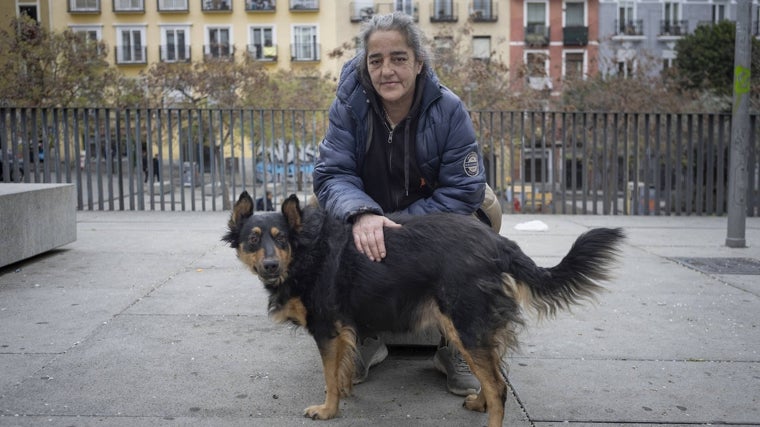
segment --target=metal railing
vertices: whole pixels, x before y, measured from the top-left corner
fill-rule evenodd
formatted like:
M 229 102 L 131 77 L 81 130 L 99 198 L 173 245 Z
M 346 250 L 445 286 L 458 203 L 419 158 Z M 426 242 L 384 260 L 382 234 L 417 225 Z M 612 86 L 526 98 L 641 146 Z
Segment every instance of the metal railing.
M 274 192 L 276 202 L 293 193 L 305 195 L 312 193 L 311 175 L 318 155 L 318 145 L 328 126 L 327 110 L 182 109 L 68 109 L 0 108 L 0 178 L 3 182 L 50 183 L 75 183 L 78 210 L 226 210 L 243 189 L 260 198 L 267 190 Z M 554 112 L 473 111 L 471 115 L 482 150 L 488 182 L 499 194 L 507 211 L 568 214 L 641 215 L 725 215 L 727 211 L 731 115 L 725 114 L 576 113 Z M 750 115 L 750 148 L 747 161 L 747 216 L 760 216 L 760 114 Z

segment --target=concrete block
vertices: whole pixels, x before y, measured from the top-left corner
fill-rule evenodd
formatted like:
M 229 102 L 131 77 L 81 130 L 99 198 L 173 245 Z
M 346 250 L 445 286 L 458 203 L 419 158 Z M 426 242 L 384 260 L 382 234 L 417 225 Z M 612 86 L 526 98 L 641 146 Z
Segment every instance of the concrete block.
M 8 265 L 45 252 L 72 242 L 76 240 L 76 193 L 74 184 L 0 184 L 0 267 Z

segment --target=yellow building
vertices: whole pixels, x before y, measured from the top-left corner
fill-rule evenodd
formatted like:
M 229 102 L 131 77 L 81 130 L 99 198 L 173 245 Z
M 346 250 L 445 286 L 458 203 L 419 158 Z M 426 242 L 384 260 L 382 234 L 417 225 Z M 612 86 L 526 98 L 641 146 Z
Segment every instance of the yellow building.
M 207 58 L 228 58 L 236 61 L 249 54 L 253 59 L 284 69 L 312 68 L 336 76 L 348 56 L 333 58 L 329 53 L 346 44 L 353 47 L 362 20 L 373 14 L 401 10 L 414 16 L 425 33 L 432 37 L 446 30 L 453 34 L 468 25 L 473 57 L 489 57 L 492 51 L 507 64 L 509 59 L 509 4 L 507 0 L 353 0 L 38 0 L 3 0 L 1 8 L 6 8 L 6 16 L 33 12 L 40 23 L 56 31 L 68 29 L 85 33 L 87 37 L 104 41 L 109 49 L 107 59 L 128 75 L 134 75 L 156 62 L 201 61 Z

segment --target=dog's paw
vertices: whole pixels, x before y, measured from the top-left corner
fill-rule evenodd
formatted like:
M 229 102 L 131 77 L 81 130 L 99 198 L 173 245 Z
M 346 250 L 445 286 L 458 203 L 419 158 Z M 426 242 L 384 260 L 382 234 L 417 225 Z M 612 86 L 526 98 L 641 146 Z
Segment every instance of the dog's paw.
M 486 412 L 487 406 L 484 398 L 483 398 L 482 394 L 473 394 L 467 396 L 464 401 L 463 406 L 467 409 L 473 411 L 482 412 Z
M 304 416 L 316 420 L 325 420 L 333 418 L 337 415 L 337 408 L 329 408 L 323 404 L 321 405 L 315 405 L 307 407 L 304 411 Z

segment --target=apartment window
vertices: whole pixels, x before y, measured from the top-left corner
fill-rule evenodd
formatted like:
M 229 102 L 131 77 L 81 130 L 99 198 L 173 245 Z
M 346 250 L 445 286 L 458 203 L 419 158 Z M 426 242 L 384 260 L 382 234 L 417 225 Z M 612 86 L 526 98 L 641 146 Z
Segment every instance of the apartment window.
M 320 59 L 319 54 L 319 47 L 317 39 L 317 27 L 312 25 L 298 25 L 293 27 L 293 46 L 291 54 L 292 60 L 297 61 L 316 61 Z
M 188 0 L 158 0 L 158 11 L 188 11 Z
M 454 12 L 453 0 L 434 0 L 432 7 L 431 20 L 436 21 L 451 21 L 456 19 Z
M 274 39 L 274 28 L 270 26 L 258 26 L 250 28 L 250 41 L 249 52 L 254 59 L 259 60 L 276 60 L 277 56 L 277 51 Z
M 399 11 L 411 16 L 416 16 L 414 5 L 414 0 L 395 0 L 395 11 Z
M 319 10 L 319 4 L 318 0 L 290 0 L 290 9 L 295 11 L 300 10 L 312 11 Z
M 202 11 L 223 11 L 227 12 L 232 10 L 232 0 L 203 0 L 202 7 Z
M 206 55 L 214 58 L 228 58 L 233 55 L 233 51 L 231 37 L 231 32 L 229 27 L 209 27 L 207 30 L 207 42 L 205 52 Z
M 618 33 L 627 34 L 636 34 L 635 28 L 636 24 L 635 9 L 635 2 L 630 0 L 623 0 L 618 3 Z
M 539 90 L 551 89 L 551 81 L 549 77 L 549 56 L 547 51 L 526 51 L 525 56 L 526 72 L 528 80 L 529 86 L 534 89 Z
M 374 6 L 374 0 L 358 0 L 352 2 L 351 19 L 354 22 L 365 21 L 372 17 L 376 12 Z
M 18 7 L 18 16 L 25 16 L 33 20 L 38 23 L 39 23 L 38 9 L 36 4 L 20 4 Z
M 481 60 L 489 60 L 491 56 L 491 36 L 474 36 L 473 39 L 472 49 L 473 51 L 473 58 Z
M 72 32 L 80 36 L 84 39 L 91 42 L 99 42 L 102 38 L 102 27 L 98 25 L 99 26 L 79 25 L 71 25 L 69 28 Z
M 145 38 L 145 27 L 119 27 L 116 31 L 116 62 L 120 64 L 135 64 L 146 63 L 145 46 L 144 42 Z
M 565 79 L 585 79 L 585 52 L 564 52 L 564 75 Z
M 85 12 L 89 13 L 96 12 L 100 12 L 100 0 L 69 0 L 69 12 Z
M 619 60 L 617 64 L 617 72 L 619 77 L 625 78 L 632 77 L 634 73 L 635 69 L 635 62 L 631 59 L 627 59 L 625 60 Z
M 547 21 L 547 3 L 543 2 L 526 2 L 526 14 L 525 40 L 528 45 L 535 46 L 542 46 L 548 44 L 549 40 Z
M 144 11 L 144 0 L 113 0 L 113 7 L 115 12 L 140 12 Z
M 190 30 L 189 26 L 162 26 L 161 31 L 161 61 L 168 62 L 185 62 L 190 60 L 190 45 L 189 41 Z
M 727 12 L 727 3 L 722 2 L 712 4 L 712 20 L 714 23 L 718 23 L 721 21 L 728 19 Z
M 585 13 L 585 2 L 567 2 L 565 5 L 565 27 L 582 27 L 586 26 Z
M 471 13 L 475 19 L 486 19 L 492 17 L 492 8 L 491 6 L 492 0 L 472 0 L 472 9 Z

